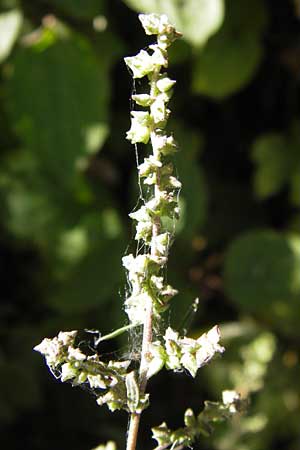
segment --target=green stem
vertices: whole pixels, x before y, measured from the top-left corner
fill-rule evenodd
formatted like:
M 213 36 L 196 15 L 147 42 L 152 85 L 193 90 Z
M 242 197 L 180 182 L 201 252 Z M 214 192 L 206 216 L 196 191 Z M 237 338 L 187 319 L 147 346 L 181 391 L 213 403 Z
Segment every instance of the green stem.
M 100 343 L 100 342 L 114 338 L 122 334 L 126 331 L 128 330 L 136 327 L 141 325 L 143 324 L 139 324 L 133 323 L 135 324 L 130 324 L 120 328 L 98 339 L 98 343 Z

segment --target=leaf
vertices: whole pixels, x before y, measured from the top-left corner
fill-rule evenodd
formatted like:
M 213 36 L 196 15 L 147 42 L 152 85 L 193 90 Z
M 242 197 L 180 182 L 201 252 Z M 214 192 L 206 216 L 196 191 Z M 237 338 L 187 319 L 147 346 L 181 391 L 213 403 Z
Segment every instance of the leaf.
M 103 14 L 104 8 L 103 1 L 101 0 L 50 0 L 49 3 L 58 7 L 60 11 L 63 11 L 75 17 L 82 19 L 89 19 L 93 18 L 98 15 Z
M 204 46 L 210 36 L 216 32 L 222 23 L 224 15 L 224 4 L 223 0 L 187 0 L 183 2 L 176 0 L 124 0 L 124 3 L 138 12 L 151 13 L 166 14 L 171 22 L 176 26 L 177 30 L 183 33 L 183 38 L 190 42 L 193 46 Z
M 300 237 L 296 235 L 288 236 L 281 235 L 270 230 L 248 232 L 232 242 L 226 254 L 224 274 L 225 288 L 227 295 L 243 310 L 247 312 L 255 312 L 264 311 L 268 314 L 281 302 L 290 303 L 296 301 L 300 294 Z
M 221 99 L 230 95 L 238 91 L 250 82 L 255 73 L 263 55 L 263 49 L 261 43 L 261 37 L 266 23 L 264 6 L 260 1 L 250 2 L 250 0 L 243 0 L 239 2 L 231 0 L 226 3 L 227 7 L 225 20 L 222 27 L 215 36 L 210 39 L 203 51 L 199 52 L 193 68 L 193 75 L 192 88 L 195 93 L 209 96 L 215 99 Z M 247 14 L 251 4 L 251 14 Z
M 4 61 L 8 57 L 17 38 L 22 24 L 22 14 L 17 8 L 8 12 L 0 14 L 0 63 Z
M 300 156 L 299 147 L 300 143 L 299 126 L 299 122 L 294 122 L 286 134 L 272 133 L 265 134 L 257 138 L 254 142 L 252 150 L 252 158 L 256 166 L 253 183 L 255 192 L 259 198 L 264 199 L 280 192 L 285 185 L 289 185 L 290 189 L 290 200 L 292 204 L 296 206 L 300 204 L 300 196 L 299 192 L 300 180 L 299 172 L 298 168 L 300 163 Z
M 254 189 L 257 196 L 263 199 L 279 192 L 288 179 L 289 173 L 289 161 L 287 147 L 287 143 L 285 137 L 277 133 L 270 133 L 259 137 L 254 143 L 252 151 L 252 158 L 256 165 L 256 170 L 254 176 Z
M 110 301 L 115 303 L 116 307 L 121 302 L 117 294 L 119 285 L 122 278 L 122 273 L 120 261 L 124 248 L 124 244 L 123 240 L 104 240 L 102 239 L 89 253 L 76 264 L 72 271 L 69 271 L 62 281 L 51 294 L 47 302 L 56 309 L 64 313 L 68 312 L 77 313 L 81 311 L 86 311 L 97 306 L 106 304 Z
M 100 64 L 95 56 L 89 43 L 85 39 L 72 35 L 64 40 L 57 40 L 43 51 L 33 47 L 19 50 L 13 62 L 14 66 L 13 76 L 8 82 L 8 110 L 21 140 L 26 148 L 33 153 L 39 167 L 40 172 L 64 191 L 73 191 L 78 188 L 80 167 L 85 167 L 89 155 L 101 148 L 106 138 L 108 131 L 107 115 L 110 89 L 110 83 L 108 73 L 111 58 L 104 53 Z

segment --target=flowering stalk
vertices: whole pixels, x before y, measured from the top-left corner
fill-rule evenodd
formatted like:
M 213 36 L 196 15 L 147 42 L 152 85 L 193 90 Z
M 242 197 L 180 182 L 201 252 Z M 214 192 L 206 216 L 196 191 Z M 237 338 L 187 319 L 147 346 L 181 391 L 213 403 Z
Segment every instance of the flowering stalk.
M 162 227 L 162 220 L 164 216 L 174 219 L 178 214 L 179 209 L 176 197 L 176 192 L 181 186 L 180 182 L 173 176 L 173 165 L 167 162 L 168 157 L 176 150 L 176 144 L 173 137 L 164 132 L 170 112 L 167 106 L 172 94 L 171 89 L 175 82 L 162 72 L 168 65 L 167 47 L 180 35 L 168 21 L 167 16 L 152 15 L 140 15 L 139 18 L 147 35 L 157 35 L 157 43 L 149 47 L 151 53 L 141 50 L 136 56 L 125 58 L 125 62 L 132 72 L 134 78 L 142 78 L 147 75 L 149 82 L 149 93 L 131 96 L 136 104 L 150 109 L 150 111 L 132 111 L 131 127 L 127 134 L 127 138 L 134 144 L 141 142 L 147 144 L 150 138 L 153 152 L 138 168 L 139 174 L 145 185 L 152 186 L 152 197 L 137 211 L 129 215 L 136 223 L 136 239 L 145 242 L 148 253 L 136 257 L 129 255 L 123 258 L 123 264 L 128 271 L 128 277 L 131 284 L 131 295 L 125 302 L 127 312 L 130 322 L 143 323 L 143 336 L 139 374 L 140 392 L 144 394 L 149 376 L 149 366 L 155 360 L 150 352 L 152 340 L 153 319 L 158 320 L 161 312 L 167 308 L 168 302 L 177 291 L 165 283 L 160 273 L 167 261 L 169 245 L 171 237 L 169 232 Z M 127 450 L 135 450 L 140 418 L 140 414 L 132 413 L 130 420 L 127 443 Z M 158 369 L 161 364 L 158 357 Z
M 165 131 L 170 112 L 168 105 L 175 81 L 169 78 L 165 70 L 168 66 L 167 49 L 180 35 L 170 23 L 165 15 L 141 14 L 139 18 L 147 35 L 157 35 L 157 42 L 149 46 L 148 51 L 142 49 L 136 56 L 124 58 L 135 79 L 147 77 L 149 84 L 149 92 L 131 95 L 138 108 L 131 112 L 131 126 L 126 136 L 133 144 L 142 143 L 146 144 L 151 143 L 152 153 L 138 166 L 139 178 L 143 180 L 143 185 L 150 188 L 151 195 L 138 210 L 128 215 L 135 221 L 136 229 L 135 239 L 143 243 L 144 253 L 126 255 L 121 259 L 127 271 L 131 294 L 125 299 L 125 309 L 129 320 L 128 324 L 98 339 L 98 343 L 116 336 L 136 326 L 143 326 L 142 347 L 140 351 L 140 366 L 138 370 L 132 370 L 130 361 L 114 361 L 104 362 L 97 353 L 91 355 L 84 352 L 77 341 L 77 331 L 61 332 L 53 339 L 44 339 L 35 349 L 44 355 L 48 366 L 53 375 L 63 381 L 70 381 L 75 385 L 87 384 L 95 393 L 99 405 L 106 404 L 110 410 L 122 409 L 130 413 L 130 422 L 127 436 L 127 450 L 135 450 L 141 413 L 149 405 L 149 396 L 146 392 L 147 380 L 164 367 L 168 370 L 179 371 L 185 370 L 195 377 L 199 369 L 213 358 L 215 354 L 224 352 L 224 348 L 219 344 L 220 332 L 217 325 L 197 339 L 182 337 L 169 327 L 161 339 L 153 339 L 154 332 L 159 324 L 161 315 L 169 306 L 169 301 L 178 292 L 167 283 L 162 271 L 168 260 L 168 253 L 173 236 L 165 225 L 167 219 L 174 221 L 179 216 L 178 195 L 182 184 L 174 175 L 174 168 L 170 158 L 178 150 L 174 138 Z M 196 420 L 189 409 L 185 416 L 185 428 L 174 431 L 169 430 L 165 423 L 153 429 L 153 436 L 158 442 L 157 450 L 162 450 L 171 447 L 178 450 L 190 445 L 197 436 L 202 433 L 203 423 L 208 424 L 235 412 L 239 397 L 233 392 L 229 401 L 218 404 L 209 404 Z M 106 450 L 114 448 L 111 441 L 105 446 L 98 447 Z

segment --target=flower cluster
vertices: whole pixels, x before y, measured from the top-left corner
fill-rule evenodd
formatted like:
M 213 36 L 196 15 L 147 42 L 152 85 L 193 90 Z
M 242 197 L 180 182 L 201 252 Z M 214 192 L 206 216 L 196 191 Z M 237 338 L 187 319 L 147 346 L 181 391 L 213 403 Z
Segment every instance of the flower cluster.
M 100 360 L 98 354 L 87 355 L 80 350 L 75 344 L 75 339 L 78 331 L 71 331 L 69 332 L 60 332 L 57 337 L 50 339 L 46 338 L 38 345 L 33 349 L 39 352 L 46 358 L 46 362 L 51 372 L 62 381 L 71 381 L 73 385 L 79 385 L 86 384 L 94 391 L 97 397 L 97 403 L 100 405 L 106 404 L 111 411 L 118 409 L 124 409 L 128 411 L 136 410 L 140 411 L 146 407 L 148 403 L 148 399 L 146 395 L 140 397 L 138 386 L 135 380 L 135 373 L 127 370 L 131 361 L 110 361 L 106 363 Z
M 179 371 L 185 369 L 194 377 L 199 369 L 206 364 L 218 353 L 223 353 L 224 348 L 219 345 L 220 333 L 218 326 L 214 326 L 208 333 L 205 333 L 197 339 L 193 339 L 185 337 L 179 337 L 178 332 L 174 331 L 170 327 L 166 330 L 163 343 L 157 341 L 152 343 L 149 350 L 149 357 L 148 376 L 149 378 L 160 370 L 164 366 L 169 370 Z
M 176 430 L 170 430 L 165 422 L 158 426 L 159 427 L 152 428 L 153 438 L 157 441 L 158 445 L 154 450 L 158 450 L 172 448 L 182 448 L 189 447 L 200 435 L 209 436 L 213 430 L 213 424 L 232 418 L 230 417 L 236 413 L 244 410 L 246 405 L 237 392 L 233 391 L 223 391 L 222 402 L 215 402 L 205 401 L 205 407 L 197 417 L 191 409 L 187 409 L 184 416 L 184 420 L 185 426 Z
M 125 58 L 125 62 L 132 72 L 134 78 L 148 77 L 149 83 L 149 93 L 134 94 L 132 98 L 137 105 L 148 110 L 137 109 L 131 112 L 131 126 L 126 137 L 134 144 L 151 142 L 153 154 L 145 158 L 138 168 L 140 178 L 146 186 L 152 187 L 152 194 L 142 207 L 129 215 L 136 223 L 136 232 L 135 239 L 145 243 L 145 248 L 149 248 L 149 254 L 136 256 L 130 255 L 123 258 L 123 264 L 128 271 L 128 278 L 131 285 L 131 296 L 125 301 L 125 306 L 130 322 L 137 323 L 141 322 L 144 316 L 147 302 L 152 302 L 154 317 L 158 317 L 168 306 L 168 300 L 178 292 L 170 286 L 165 284 L 163 278 L 160 274 L 162 267 L 166 264 L 169 247 L 172 238 L 171 233 L 162 226 L 162 219 L 166 217 L 172 220 L 179 217 L 178 194 L 182 184 L 174 175 L 174 168 L 170 158 L 177 150 L 177 146 L 173 136 L 166 133 L 165 129 L 170 112 L 167 105 L 172 95 L 172 91 L 175 81 L 169 78 L 164 71 L 168 66 L 167 48 L 180 35 L 170 23 L 165 15 L 149 14 L 151 15 L 140 15 L 139 18 L 147 34 L 157 34 L 157 43 L 149 46 L 148 51 L 142 50 L 135 56 Z
M 126 309 L 130 322 L 139 324 L 143 323 L 147 301 L 151 301 L 153 305 L 153 313 L 155 317 L 159 317 L 159 314 L 167 308 L 169 299 L 178 292 L 169 285 L 164 283 L 163 277 L 158 275 L 160 269 L 165 263 L 165 257 L 161 256 L 153 256 L 150 254 L 134 256 L 131 254 L 126 256 L 122 259 L 124 267 L 128 270 L 128 278 L 132 288 L 131 295 L 125 300 Z

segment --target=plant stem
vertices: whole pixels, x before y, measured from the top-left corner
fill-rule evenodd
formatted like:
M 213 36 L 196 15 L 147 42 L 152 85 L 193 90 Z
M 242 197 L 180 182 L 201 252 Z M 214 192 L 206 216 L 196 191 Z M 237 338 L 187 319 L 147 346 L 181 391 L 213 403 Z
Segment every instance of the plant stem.
M 143 336 L 141 354 L 141 361 L 139 371 L 140 394 L 143 395 L 145 392 L 147 384 L 147 379 L 148 357 L 149 347 L 152 341 L 153 313 L 153 306 L 150 296 L 146 305 L 145 318 L 143 326 Z M 126 450 L 135 450 L 136 446 L 141 414 L 132 413 L 130 417 L 130 421 L 127 436 L 127 445 Z M 156 244 L 155 238 L 159 235 L 161 228 L 161 221 L 159 216 L 153 217 L 152 232 L 152 239 L 150 252 L 153 257 L 159 255 Z M 159 70 L 158 72 L 154 72 L 150 82 L 150 95 L 154 95 L 157 80 L 159 75 Z M 151 133 L 151 142 L 154 156 L 157 156 L 157 150 L 155 145 L 156 139 L 156 128 L 154 128 Z M 157 181 L 154 187 L 154 197 L 158 196 L 160 189 L 160 178 L 158 173 L 157 175 Z
M 139 426 L 141 414 L 132 413 L 130 416 L 130 421 L 127 435 L 127 439 L 126 450 L 135 450 L 136 448 L 137 439 Z

